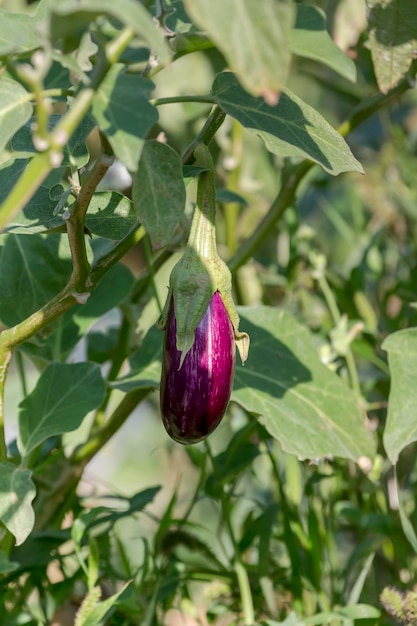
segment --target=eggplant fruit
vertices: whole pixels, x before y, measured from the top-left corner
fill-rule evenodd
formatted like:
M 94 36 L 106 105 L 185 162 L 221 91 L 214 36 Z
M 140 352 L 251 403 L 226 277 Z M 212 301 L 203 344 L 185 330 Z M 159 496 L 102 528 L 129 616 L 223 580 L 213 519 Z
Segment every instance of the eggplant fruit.
M 191 444 L 199 442 L 213 432 L 220 422 L 226 410 L 232 390 L 235 366 L 235 337 L 234 328 L 220 294 L 217 290 L 213 295 L 206 311 L 196 328 L 194 342 L 180 365 L 182 352 L 177 349 L 176 340 L 176 324 L 173 297 L 171 297 L 165 335 L 160 392 L 161 408 L 164 426 L 171 438 L 182 444 Z

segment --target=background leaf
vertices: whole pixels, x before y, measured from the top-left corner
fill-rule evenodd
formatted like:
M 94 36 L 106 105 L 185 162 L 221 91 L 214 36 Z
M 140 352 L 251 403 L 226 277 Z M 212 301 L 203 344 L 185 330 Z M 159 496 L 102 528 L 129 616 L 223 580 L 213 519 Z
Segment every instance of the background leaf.
M 156 122 L 158 118 L 157 110 L 148 102 L 147 95 L 153 88 L 153 82 L 134 74 L 127 74 L 124 65 L 118 64 L 112 66 L 94 96 L 92 113 L 99 127 L 106 135 L 112 147 L 117 158 L 132 172 L 137 170 L 140 157 L 145 139 L 149 130 Z
M 100 405 L 105 396 L 105 385 L 101 375 L 99 366 L 91 363 L 77 363 L 73 364 L 51 363 L 44 371 L 40 377 L 33 391 L 20 403 L 19 422 L 19 449 L 24 457 L 40 443 L 49 437 L 72 431 L 79 427 L 86 414 Z
M 266 307 L 240 308 L 242 330 L 249 333 L 251 340 L 249 356 L 245 366 L 237 365 L 232 399 L 255 415 L 259 415 L 269 433 L 279 440 L 284 450 L 303 459 L 314 459 L 330 455 L 347 458 L 357 461 L 361 456 L 373 457 L 375 445 L 371 435 L 366 428 L 363 414 L 353 394 L 343 381 L 321 363 L 313 346 L 308 330 L 297 322 L 289 313 Z
M 368 19 L 369 41 L 375 73 L 380 90 L 385 93 L 399 81 L 409 69 L 413 58 L 417 57 L 417 21 L 416 4 L 414 0 L 367 0 L 369 15 Z
M 276 104 L 279 94 L 286 82 L 291 57 L 288 41 L 295 16 L 293 4 L 274 0 L 230 0 L 226 3 L 222 0 L 184 0 L 184 6 L 191 17 L 208 35 L 225 56 L 231 69 L 235 71 L 241 83 L 250 94 L 262 97 L 271 104 Z
M 320 8 L 307 4 L 297 4 L 297 14 L 295 26 L 290 35 L 290 48 L 293 54 L 314 60 L 328 66 L 342 76 L 353 82 L 356 82 L 356 66 L 352 59 L 347 56 L 333 41 L 326 29 L 326 17 L 324 12 Z
M 18 53 L 35 49 L 40 46 L 40 39 L 34 27 L 33 17 L 22 13 L 13 13 L 0 9 L 0 21 L 1 25 L 0 38 L 0 56 L 5 57 L 13 52 Z
M 35 487 L 31 479 L 31 472 L 14 466 L 13 464 L 7 462 L 0 464 L 0 520 L 14 536 L 16 540 L 16 545 L 21 545 L 31 532 L 34 524 L 35 517 L 31 504 L 36 494 Z
M 132 197 L 134 206 L 140 220 L 150 237 L 154 248 L 159 248 L 168 244 L 172 238 L 174 230 L 183 214 L 185 205 L 185 189 L 180 158 L 174 150 L 168 146 L 157 141 L 147 141 L 143 150 L 138 170 L 133 177 Z
M 345 171 L 354 171 L 363 172 L 362 166 L 353 156 L 347 144 L 338 132 L 329 125 L 319 113 L 287 89 L 281 94 L 279 102 L 276 106 L 271 107 L 258 98 L 254 98 L 242 89 L 233 73 L 225 72 L 217 75 L 213 85 L 212 92 L 220 106 L 230 115 L 236 119 L 245 127 L 253 131 L 262 138 L 268 150 L 281 157 L 305 157 L 319 164 L 329 173 L 335 175 Z
M 8 234 L 0 237 L 0 318 L 6 326 L 11 326 L 21 321 L 45 304 L 65 286 L 71 271 L 71 265 L 67 240 L 61 240 L 60 235 L 45 235 L 35 234 L 30 237 L 19 235 Z
M 32 113 L 32 106 L 28 98 L 29 94 L 21 85 L 7 76 L 3 76 L 0 80 L 0 152 L 6 145 L 16 132 L 30 117 Z
M 391 376 L 391 384 L 389 398 L 387 420 L 383 438 L 384 446 L 389 458 L 394 465 L 397 461 L 399 455 L 404 448 L 417 440 L 417 423 L 415 409 L 417 398 L 417 391 L 415 383 L 415 374 L 417 366 L 417 328 L 410 328 L 390 334 L 381 345 L 388 353 L 388 359 Z
M 156 28 L 151 16 L 142 4 L 133 0 L 100 0 L 99 4 L 94 0 L 69 0 L 53 4 L 53 9 L 51 25 L 53 35 L 57 39 L 63 38 L 72 40 L 73 48 L 78 45 L 83 28 L 87 28 L 94 19 L 104 14 L 114 18 L 126 26 L 130 26 L 158 57 L 161 62 L 167 62 L 171 56 L 169 48 L 164 38 Z M 78 38 L 76 34 L 78 28 Z

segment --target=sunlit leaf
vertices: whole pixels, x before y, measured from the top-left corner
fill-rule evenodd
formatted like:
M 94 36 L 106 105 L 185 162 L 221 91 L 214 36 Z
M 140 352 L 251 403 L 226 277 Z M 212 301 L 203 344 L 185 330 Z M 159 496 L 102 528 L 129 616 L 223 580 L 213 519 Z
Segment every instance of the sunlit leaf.
M 14 536 L 16 540 L 16 545 L 21 545 L 26 539 L 32 530 L 35 519 L 34 512 L 32 508 L 32 502 L 36 494 L 35 487 L 31 479 L 31 471 L 19 468 L 10 463 L 6 462 L 0 464 L 0 520 Z
M 255 98 L 243 90 L 233 73 L 225 72 L 217 75 L 213 85 L 212 92 L 221 107 L 245 127 L 253 131 L 262 138 L 268 150 L 282 157 L 298 157 L 310 159 L 319 164 L 331 174 L 335 175 L 345 171 L 354 171 L 363 172 L 362 166 L 353 156 L 348 145 L 338 132 L 315 110 L 287 89 L 281 94 L 278 105 L 271 107 L 260 98 Z
M 153 88 L 152 82 L 140 76 L 127 73 L 125 67 L 121 64 L 117 64 L 112 67 L 95 93 L 92 111 L 94 117 L 101 131 L 105 133 L 117 157 L 132 172 L 137 170 L 144 142 L 149 130 L 158 119 L 157 109 L 148 102 L 147 95 Z
M 394 465 L 397 461 L 399 455 L 404 448 L 417 440 L 417 423 L 415 409 L 417 398 L 417 389 L 414 382 L 417 365 L 417 328 L 410 328 L 393 333 L 386 338 L 382 346 L 388 353 L 388 359 L 391 376 L 391 383 L 388 407 L 388 413 L 383 440 L 388 456 Z
M 368 10 L 368 19 L 369 41 L 375 72 L 379 88 L 384 93 L 397 84 L 400 79 L 404 76 L 410 67 L 412 60 L 417 57 L 417 16 L 415 0 L 367 0 Z
M 32 113 L 32 106 L 29 100 L 29 94 L 20 84 L 4 75 L 0 80 L 0 152 L 6 145 L 16 132 L 30 117 Z
M 68 39 L 72 41 L 73 48 L 78 45 L 81 34 L 91 23 L 96 18 L 103 15 L 107 15 L 116 19 L 126 26 L 131 27 L 135 32 L 149 47 L 153 53 L 157 55 L 161 62 L 167 62 L 170 57 L 169 47 L 161 33 L 157 30 L 150 14 L 141 3 L 134 0 L 100 0 L 99 4 L 96 0 L 65 0 L 53 5 L 53 10 L 51 26 L 53 35 L 58 39 Z
M 290 47 L 293 54 L 314 60 L 328 66 L 338 73 L 342 76 L 353 82 L 356 80 L 356 66 L 352 59 L 347 56 L 333 41 L 326 29 L 326 17 L 324 12 L 317 7 L 307 4 L 297 4 L 297 16 L 295 26 L 291 33 L 290 40 Z
M 184 0 L 184 5 L 191 18 L 205 31 L 227 59 L 229 66 L 237 75 L 239 80 L 248 92 L 256 96 L 261 96 L 271 104 L 276 103 L 287 78 L 291 58 L 289 44 L 290 32 L 295 19 L 294 6 L 290 3 L 273 0 L 230 0 L 226 3 L 222 0 Z
M 345 457 L 356 461 L 362 456 L 372 457 L 374 453 L 374 441 L 366 427 L 363 413 L 353 394 L 344 382 L 320 362 L 307 329 L 296 321 L 289 313 L 266 307 L 241 308 L 241 329 L 251 336 L 251 344 L 248 359 L 244 366 L 237 364 L 232 399 L 240 404 L 248 411 L 259 417 L 271 435 L 279 440 L 284 450 L 304 459 L 311 459 L 332 456 Z
M 40 377 L 33 391 L 20 403 L 19 422 L 19 439 L 18 444 L 22 455 L 27 455 L 39 444 L 49 437 L 72 431 L 79 427 L 86 414 L 100 405 L 105 396 L 105 385 L 101 375 L 99 366 L 91 363 L 80 363 L 66 364 L 53 362 L 46 368 Z

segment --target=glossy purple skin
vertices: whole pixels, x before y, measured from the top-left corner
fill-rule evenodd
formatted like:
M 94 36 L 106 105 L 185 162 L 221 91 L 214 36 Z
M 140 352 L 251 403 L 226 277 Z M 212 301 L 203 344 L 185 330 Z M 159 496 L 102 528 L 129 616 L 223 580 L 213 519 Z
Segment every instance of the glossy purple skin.
M 161 408 L 164 425 L 169 435 L 176 441 L 183 444 L 197 443 L 209 435 L 219 424 L 226 410 L 232 389 L 235 366 L 235 344 L 233 327 L 219 292 L 215 292 L 203 317 L 196 329 L 194 344 L 185 357 L 181 370 L 179 367 L 181 354 L 176 347 L 176 323 L 173 303 L 171 299 L 165 337 L 160 393 Z

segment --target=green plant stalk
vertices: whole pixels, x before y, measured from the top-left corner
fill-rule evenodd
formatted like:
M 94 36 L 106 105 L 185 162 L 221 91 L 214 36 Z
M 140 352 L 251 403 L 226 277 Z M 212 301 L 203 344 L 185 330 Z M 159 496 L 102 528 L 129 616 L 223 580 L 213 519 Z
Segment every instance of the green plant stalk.
M 323 273 L 318 276 L 317 280 L 325 299 L 334 323 L 336 326 L 341 321 L 341 315 L 336 302 L 334 295 L 324 274 Z M 352 389 L 359 400 L 362 396 L 359 378 L 354 357 L 351 348 L 348 346 L 345 357 L 345 360 L 348 371 Z
M 221 490 L 220 500 L 222 509 L 223 517 L 226 523 L 229 535 L 233 546 L 234 554 L 233 563 L 237 578 L 241 601 L 243 614 L 243 620 L 244 626 L 253 626 L 255 622 L 254 606 L 250 584 L 247 572 L 242 562 L 239 546 L 235 536 L 230 516 L 230 499 L 222 487 Z M 216 464 L 209 444 L 206 440 L 205 446 L 213 468 L 214 473 L 216 473 Z
M 0 207 L 0 232 L 27 203 L 40 186 L 51 170 L 57 167 L 61 164 L 63 156 L 63 149 L 89 110 L 91 106 L 96 90 L 104 79 L 112 64 L 116 62 L 120 55 L 130 42 L 134 35 L 134 31 L 130 28 L 124 28 L 116 39 L 107 44 L 104 58 L 100 59 L 93 73 L 90 85 L 80 91 L 74 99 L 71 107 L 63 116 L 61 120 L 46 139 L 48 147 L 45 151 L 37 154 L 30 162 L 3 203 Z
M 205 103 L 215 105 L 217 100 L 211 95 L 203 96 L 190 95 L 190 96 L 184 95 L 186 96 L 176 96 L 160 98 L 151 99 L 149 103 L 155 106 L 159 106 L 167 104 L 184 103 L 191 103 L 189 102 L 198 103 Z
M 114 157 L 106 154 L 101 154 L 88 172 L 81 184 L 81 188 L 75 201 L 71 208 L 71 214 L 66 221 L 66 225 L 73 266 L 71 282 L 77 292 L 85 292 L 87 280 L 90 273 L 90 265 L 88 260 L 85 242 L 85 233 L 84 226 L 87 210 L 97 186 L 104 176 L 114 161 Z
M 137 406 L 141 402 L 150 394 L 151 389 L 138 389 L 126 394 L 102 428 L 95 432 L 90 439 L 76 448 L 69 459 L 72 465 L 84 467 L 121 427 L 132 412 Z
M 185 165 L 189 165 L 194 163 L 196 159 L 195 158 L 194 152 L 198 145 L 198 144 L 202 143 L 208 146 L 218 130 L 223 123 L 226 115 L 224 111 L 220 107 L 216 105 L 212 110 L 205 123 L 197 136 L 186 149 L 182 157 L 182 163 Z
M 234 162 L 234 166 L 228 177 L 227 186 L 231 191 L 238 192 L 239 186 L 240 170 L 242 158 L 243 146 L 243 127 L 237 122 L 233 120 L 232 135 L 232 150 L 230 155 Z M 226 242 L 229 254 L 232 255 L 236 253 L 237 247 L 237 225 L 240 208 L 239 203 L 228 203 L 227 207 L 224 212 L 224 216 L 226 229 Z

